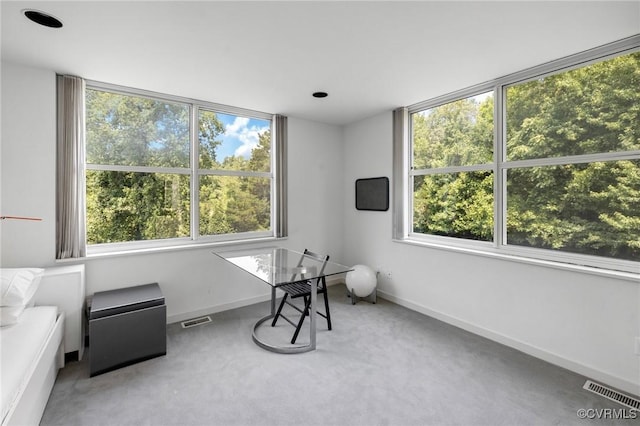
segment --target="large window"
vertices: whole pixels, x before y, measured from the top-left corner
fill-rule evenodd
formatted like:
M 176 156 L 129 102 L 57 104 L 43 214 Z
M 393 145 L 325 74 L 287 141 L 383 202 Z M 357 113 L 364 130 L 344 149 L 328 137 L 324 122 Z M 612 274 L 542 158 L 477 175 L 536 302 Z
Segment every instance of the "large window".
M 504 90 L 506 121 L 506 227 L 506 244 L 524 246 L 637 261 L 640 260 L 640 166 L 640 53 L 636 52 L 609 59 L 575 69 L 508 86 Z
M 494 131 L 493 114 L 493 92 L 486 92 L 478 95 L 413 113 L 411 122 L 412 136 L 411 174 L 413 182 L 413 232 L 476 240 L 489 241 L 493 238 L 493 138 Z
M 147 241 L 162 244 L 196 240 L 232 240 L 274 236 L 275 168 L 271 117 L 262 113 L 221 111 L 213 105 L 137 92 L 131 92 L 92 83 L 86 89 L 86 228 L 88 245 L 121 244 Z
M 637 272 L 640 258 L 640 93 L 640 55 L 637 38 L 520 73 L 408 108 L 408 133 L 403 182 L 408 201 L 395 210 L 404 211 L 402 238 L 476 248 L 633 272 Z

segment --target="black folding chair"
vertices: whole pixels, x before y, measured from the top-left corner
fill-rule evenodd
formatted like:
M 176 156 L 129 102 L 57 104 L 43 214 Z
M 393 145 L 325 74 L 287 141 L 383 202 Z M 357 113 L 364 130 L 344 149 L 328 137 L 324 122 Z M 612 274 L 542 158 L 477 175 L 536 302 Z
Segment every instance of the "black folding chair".
M 309 280 L 304 279 L 304 274 L 301 274 L 301 280 L 286 284 L 278 288 L 284 291 L 284 295 L 272 322 L 272 326 L 275 326 L 280 317 L 284 318 L 289 323 L 296 328 L 290 343 L 294 344 L 297 338 L 304 321 L 305 317 L 309 315 L 311 300 L 311 291 L 313 283 Z M 324 297 L 325 313 L 317 311 L 318 315 L 326 318 L 327 322 L 328 330 L 332 330 L 330 315 L 329 304 L 327 294 L 326 277 L 322 276 L 316 279 L 317 293 L 318 295 L 322 294 Z M 298 263 L 297 267 L 302 267 L 306 256 L 322 263 L 319 275 L 323 275 L 322 274 L 329 259 L 328 255 L 322 256 L 305 249 L 303 255 Z M 285 304 L 289 305 L 301 314 L 297 324 L 285 316 L 282 311 Z M 286 299 L 290 298 L 292 300 L 301 297 L 304 299 L 304 306 L 302 309 Z M 290 280 L 295 281 L 295 273 Z

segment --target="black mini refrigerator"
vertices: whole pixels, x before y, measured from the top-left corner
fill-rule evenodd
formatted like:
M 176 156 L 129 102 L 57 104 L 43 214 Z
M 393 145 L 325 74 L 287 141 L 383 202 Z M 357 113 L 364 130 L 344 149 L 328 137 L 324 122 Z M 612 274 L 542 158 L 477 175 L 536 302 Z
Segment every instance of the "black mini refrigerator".
M 158 283 L 143 285 L 95 293 L 91 305 L 89 319 L 90 373 L 90 377 L 155 357 L 166 355 L 166 307 L 164 298 Z

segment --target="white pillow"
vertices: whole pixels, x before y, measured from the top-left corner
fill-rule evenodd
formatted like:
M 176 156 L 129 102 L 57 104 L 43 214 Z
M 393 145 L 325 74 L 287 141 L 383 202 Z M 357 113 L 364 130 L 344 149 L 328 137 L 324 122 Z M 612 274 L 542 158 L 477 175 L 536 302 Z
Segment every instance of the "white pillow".
M 0 309 L 0 326 L 6 326 L 18 323 L 18 321 L 26 306 L 14 306 L 8 307 L 3 305 Z
M 39 285 L 44 269 L 38 268 L 4 268 L 0 270 L 0 279 L 1 283 L 0 294 L 0 306 L 8 306 L 12 307 L 21 306 L 26 306 L 32 302 Z

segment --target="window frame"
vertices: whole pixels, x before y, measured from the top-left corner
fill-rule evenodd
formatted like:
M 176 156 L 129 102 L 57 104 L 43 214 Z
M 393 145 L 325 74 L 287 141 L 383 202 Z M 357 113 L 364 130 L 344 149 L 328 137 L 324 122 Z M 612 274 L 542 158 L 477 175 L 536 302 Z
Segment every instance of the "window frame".
M 479 171 L 491 171 L 494 177 L 494 202 L 496 191 L 495 167 L 496 147 L 496 132 L 497 124 L 494 118 L 494 129 L 493 162 L 461 166 L 451 166 L 427 169 L 413 169 L 412 165 L 413 157 L 413 136 L 412 115 L 425 110 L 435 108 L 453 102 L 465 99 L 489 92 L 494 92 L 494 117 L 496 110 L 496 105 L 494 86 L 489 83 L 479 85 L 439 97 L 432 100 L 413 105 L 408 110 L 408 144 L 407 148 L 408 162 L 408 197 L 406 227 L 408 231 L 407 235 L 408 239 L 423 240 L 425 236 L 430 241 L 443 244 L 450 243 L 456 247 L 460 241 L 463 246 L 479 248 L 490 246 L 492 242 L 418 233 L 413 231 L 413 216 L 414 208 L 413 185 L 416 176 Z M 494 241 L 496 236 L 495 217 L 495 201 L 494 204 Z
M 278 235 L 277 211 L 278 207 L 277 178 L 277 147 L 275 135 L 275 115 L 257 111 L 172 95 L 164 94 L 97 81 L 86 80 L 86 90 L 98 90 L 128 96 L 140 97 L 162 102 L 186 105 L 189 109 L 189 167 L 170 167 L 105 165 L 85 163 L 85 170 L 101 170 L 135 172 L 179 174 L 189 176 L 190 184 L 190 236 L 181 237 L 96 244 L 86 243 L 87 255 L 95 255 L 136 251 L 217 244 L 246 243 L 275 240 Z M 199 235 L 199 182 L 201 176 L 229 176 L 270 178 L 270 231 L 254 231 L 215 235 Z M 199 164 L 199 152 L 200 146 L 198 130 L 200 110 L 269 121 L 271 134 L 270 171 L 264 172 L 200 169 Z
M 637 274 L 640 268 L 640 262 L 606 257 L 507 244 L 506 216 L 507 212 L 507 171 L 515 168 L 586 163 L 598 161 L 640 160 L 640 150 L 508 161 L 506 153 L 506 88 L 555 74 L 559 74 L 620 56 L 640 51 L 640 34 L 616 42 L 530 68 L 480 84 L 450 93 L 394 111 L 394 194 L 400 194 L 394 201 L 394 240 L 449 249 L 485 253 L 489 255 L 504 255 L 509 257 L 597 268 L 619 272 Z M 432 235 L 413 232 L 413 180 L 415 173 L 411 168 L 413 153 L 413 143 L 412 114 L 455 101 L 468 98 L 492 90 L 494 94 L 494 149 L 491 167 L 494 179 L 494 229 L 493 241 L 479 241 L 453 237 Z M 440 168 L 438 172 L 469 171 L 490 165 L 481 165 Z

